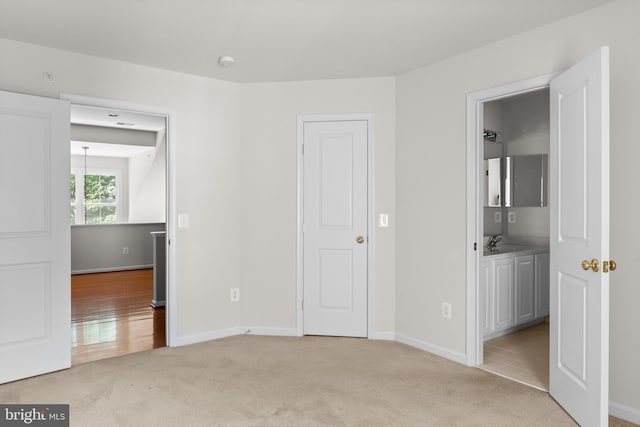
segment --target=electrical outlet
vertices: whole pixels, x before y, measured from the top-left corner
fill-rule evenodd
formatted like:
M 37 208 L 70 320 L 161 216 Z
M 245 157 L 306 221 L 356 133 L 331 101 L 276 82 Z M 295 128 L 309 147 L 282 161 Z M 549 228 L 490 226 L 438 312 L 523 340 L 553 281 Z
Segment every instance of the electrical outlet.
M 508 213 L 508 222 L 511 223 L 516 223 L 516 212 L 513 211 Z
M 443 317 L 448 319 L 452 319 L 452 307 L 451 303 L 443 302 L 442 305 L 442 315 Z
M 240 292 L 239 288 L 231 288 L 230 291 L 230 302 L 238 302 L 240 299 Z
M 494 223 L 501 223 L 502 221 L 502 216 L 500 211 L 496 212 L 494 212 Z
M 125 255 L 129 254 L 129 248 L 127 247 L 123 247 L 123 255 Z

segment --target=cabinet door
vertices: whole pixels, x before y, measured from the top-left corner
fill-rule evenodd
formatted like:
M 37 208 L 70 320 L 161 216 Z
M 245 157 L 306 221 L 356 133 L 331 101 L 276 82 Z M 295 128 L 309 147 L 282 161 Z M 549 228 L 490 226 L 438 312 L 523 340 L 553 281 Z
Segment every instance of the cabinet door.
M 535 312 L 535 293 L 534 278 L 535 274 L 534 265 L 534 255 L 527 255 L 515 257 L 515 296 L 516 324 L 518 324 L 533 320 Z
M 486 335 L 494 331 L 493 320 L 493 261 L 485 261 L 481 263 L 480 274 L 480 318 L 482 335 Z
M 514 295 L 513 291 L 514 273 L 514 265 L 513 258 L 508 258 L 504 259 L 499 259 L 494 261 L 495 265 L 494 274 L 495 281 L 494 294 L 494 308 L 495 317 L 494 321 L 495 331 L 507 328 L 514 325 Z
M 535 255 L 535 280 L 536 298 L 535 317 L 538 318 L 550 315 L 549 314 L 550 280 L 549 259 L 549 253 L 544 254 L 539 254 Z

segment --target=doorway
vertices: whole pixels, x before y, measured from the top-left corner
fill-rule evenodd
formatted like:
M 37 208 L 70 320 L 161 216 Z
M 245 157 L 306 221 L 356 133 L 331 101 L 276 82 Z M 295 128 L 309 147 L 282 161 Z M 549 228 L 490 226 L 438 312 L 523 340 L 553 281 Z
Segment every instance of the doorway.
M 615 270 L 617 264 L 609 258 L 609 48 L 601 47 L 557 76 L 548 75 L 474 93 L 467 95 L 467 220 L 467 363 L 473 367 L 483 363 L 483 311 L 480 265 L 482 258 L 478 251 L 483 249 L 483 213 L 479 203 L 484 194 L 478 172 L 483 164 L 482 148 L 484 105 L 489 101 L 550 87 L 550 103 L 549 204 L 550 208 L 549 247 L 549 321 L 550 325 L 549 376 L 549 394 L 579 423 L 606 425 L 608 410 L 608 330 L 609 272 Z M 532 305 L 516 297 L 521 286 L 524 291 L 531 289 L 531 274 L 526 273 L 538 264 L 529 259 L 511 267 L 500 265 L 501 283 L 509 282 L 508 278 L 513 277 L 513 292 L 495 291 L 505 299 L 512 301 L 516 308 L 500 311 L 501 321 L 511 316 L 520 322 L 529 318 L 531 310 L 517 311 Z M 483 270 L 488 275 L 498 273 L 497 260 L 492 268 Z M 496 248 L 497 238 L 487 241 L 487 249 Z M 497 302 L 498 308 L 507 306 Z M 513 275 L 507 272 L 515 268 Z
M 72 364 L 80 363 L 170 345 L 172 330 L 170 322 L 173 271 L 172 267 L 173 251 L 170 246 L 172 199 L 171 150 L 174 133 L 172 111 L 156 107 L 71 95 L 61 95 L 71 101 L 71 150 L 72 182 L 75 175 L 81 176 L 80 191 L 100 193 L 97 201 L 91 194 L 72 197 L 72 232 Z
M 483 106 L 483 140 L 479 147 L 485 166 L 478 177 L 483 183 L 483 196 L 478 210 L 482 212 L 482 249 L 480 265 L 480 306 L 482 322 L 483 360 L 482 369 L 546 391 L 549 387 L 549 232 L 548 175 L 550 130 L 549 125 L 549 88 L 538 90 L 485 102 Z

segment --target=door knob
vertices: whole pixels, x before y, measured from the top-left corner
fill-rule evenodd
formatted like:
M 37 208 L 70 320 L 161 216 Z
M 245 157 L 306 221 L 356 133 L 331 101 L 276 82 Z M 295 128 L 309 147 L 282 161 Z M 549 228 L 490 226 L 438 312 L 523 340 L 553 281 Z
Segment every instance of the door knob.
M 583 260 L 581 264 L 582 269 L 586 271 L 590 269 L 591 268 L 596 273 L 599 269 L 599 264 L 597 259 L 592 259 L 592 261 L 590 262 L 586 260 Z
M 363 236 L 359 236 L 356 238 L 356 242 L 360 244 L 362 244 L 365 240 Z
M 607 261 L 603 261 L 603 272 L 605 273 L 616 270 L 617 266 L 616 262 L 614 260 L 611 260 Z

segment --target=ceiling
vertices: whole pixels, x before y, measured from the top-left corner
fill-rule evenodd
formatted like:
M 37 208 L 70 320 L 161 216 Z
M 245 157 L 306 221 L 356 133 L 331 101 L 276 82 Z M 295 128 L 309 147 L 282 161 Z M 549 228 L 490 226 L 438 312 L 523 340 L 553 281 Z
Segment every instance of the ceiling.
M 72 104 L 70 110 L 70 120 L 72 124 L 78 124 L 92 126 L 115 128 L 129 130 L 159 132 L 165 130 L 165 117 L 156 115 L 104 108 Z M 86 154 L 90 157 L 110 157 L 127 158 L 144 153 L 151 157 L 156 147 L 128 144 L 105 143 L 92 141 L 79 141 L 71 140 L 71 155 L 85 155 L 84 147 L 87 147 Z
M 131 130 L 150 131 L 157 132 L 164 129 L 165 125 L 165 116 L 119 110 L 72 104 L 70 114 L 71 123 L 78 124 L 126 129 Z
M 171 70 L 236 82 L 255 82 L 367 77 L 396 75 L 540 26 L 612 1 L 608 0 L 154 0 L 0 0 L 0 37 Z M 238 60 L 233 67 L 223 68 L 216 64 L 221 55 L 232 55 Z

